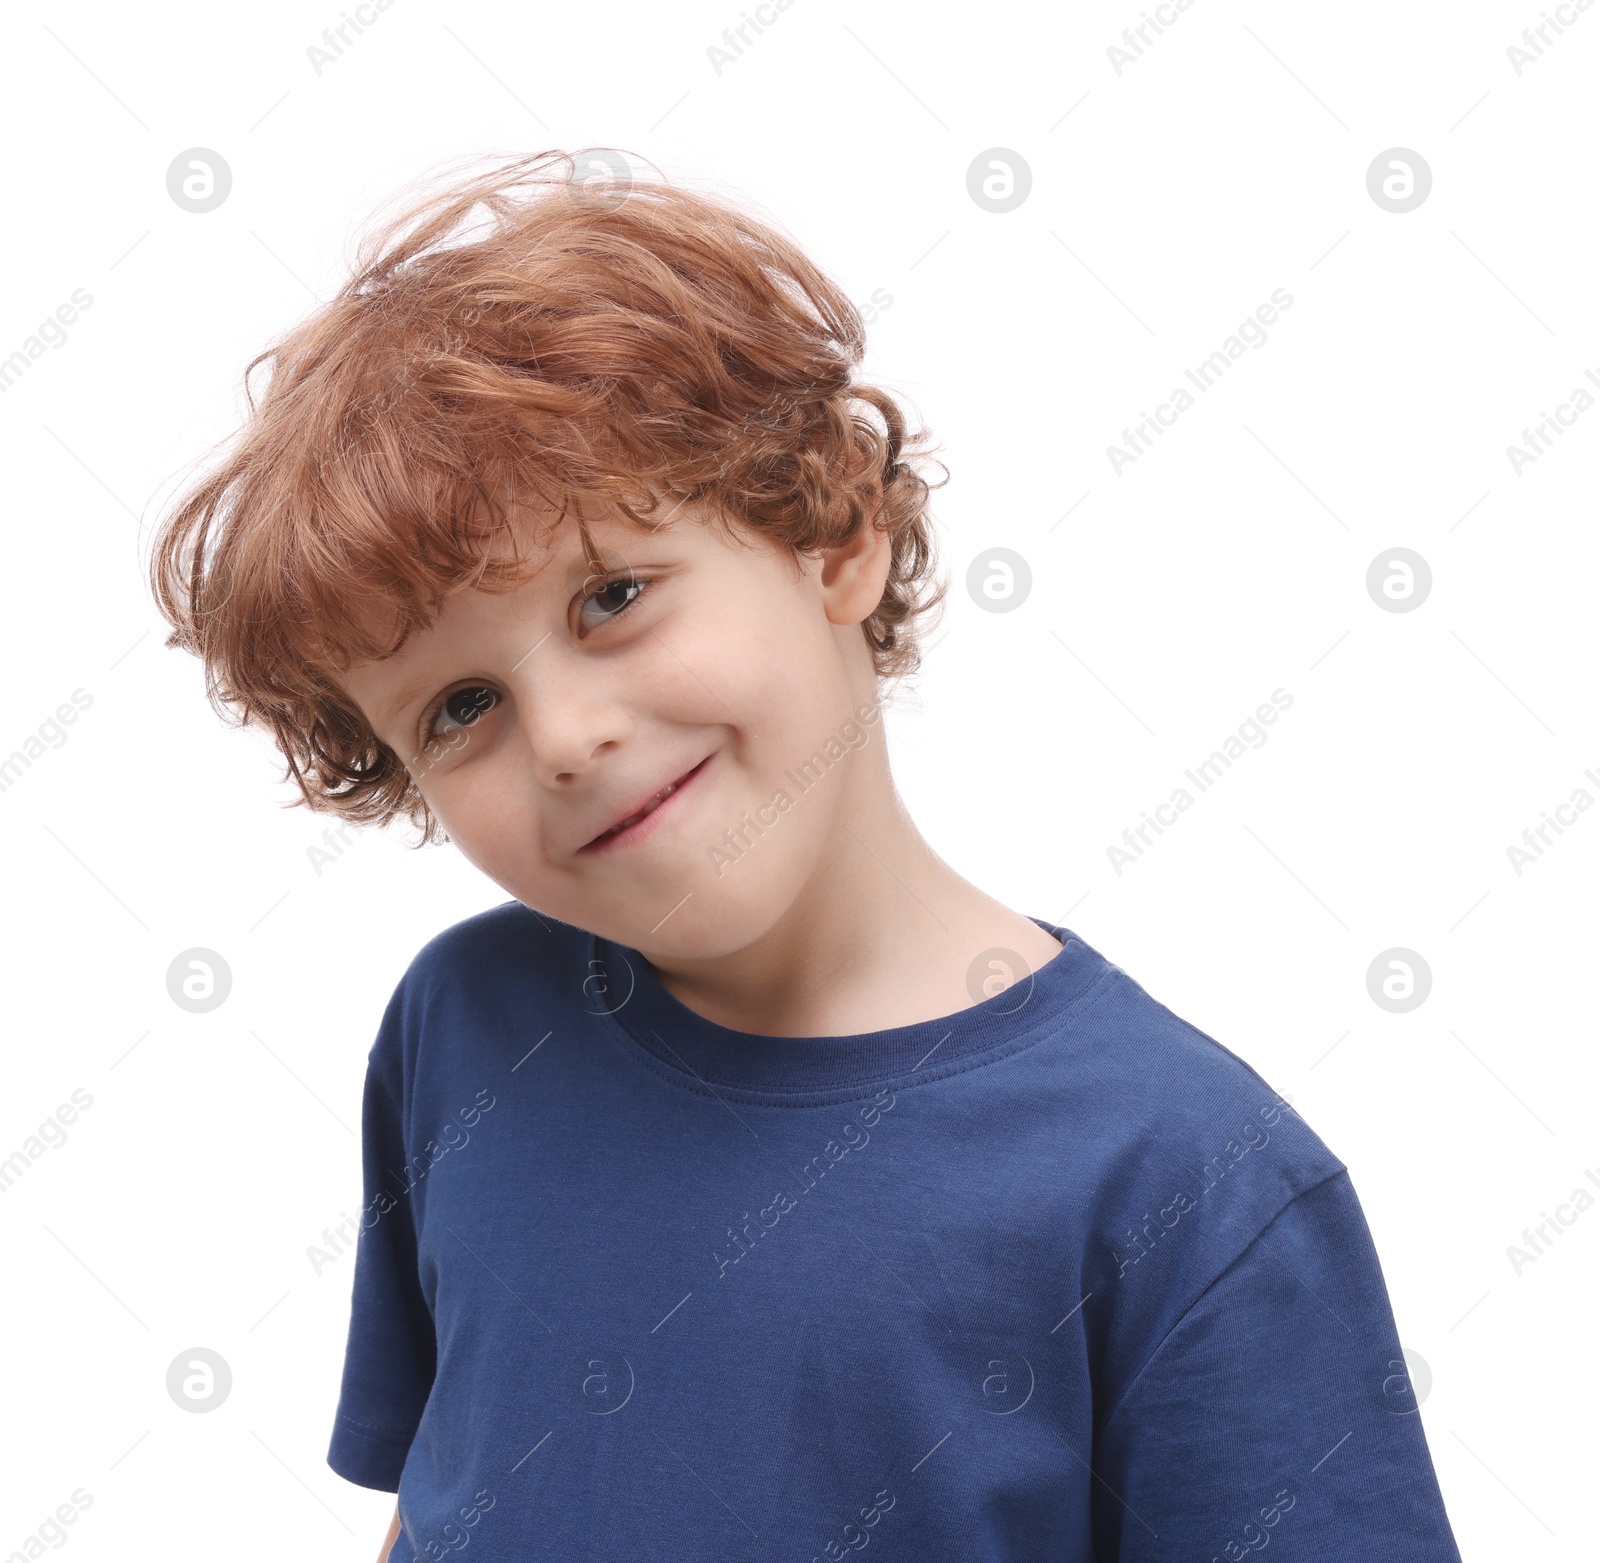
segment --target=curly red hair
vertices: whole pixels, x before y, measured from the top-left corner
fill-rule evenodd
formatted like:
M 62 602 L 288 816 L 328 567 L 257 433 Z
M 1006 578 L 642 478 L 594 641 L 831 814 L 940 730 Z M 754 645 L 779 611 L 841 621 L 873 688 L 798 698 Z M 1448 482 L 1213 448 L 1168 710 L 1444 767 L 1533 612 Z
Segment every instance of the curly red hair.
M 648 528 L 663 499 L 703 501 L 706 515 L 752 528 L 802 554 L 837 546 L 872 524 L 890 533 L 892 560 L 882 599 L 862 627 L 879 678 L 901 678 L 917 670 L 922 617 L 942 601 L 925 481 L 914 465 L 926 452 L 888 392 L 853 380 L 865 347 L 861 316 L 849 300 L 782 232 L 722 200 L 661 180 L 639 180 L 615 152 L 589 148 L 618 173 L 599 182 L 578 177 L 576 156 L 559 150 L 503 161 L 486 173 L 458 175 L 368 236 L 340 293 L 248 365 L 244 379 L 250 417 L 214 469 L 177 503 L 157 531 L 149 573 L 156 602 L 173 630 L 166 641 L 203 659 L 208 697 L 221 715 L 271 731 L 304 806 L 367 824 L 406 815 L 428 841 L 442 835 L 403 759 L 380 740 L 335 679 L 352 664 L 391 656 L 462 585 L 503 591 L 526 577 L 504 495 L 537 494 L 561 518 L 576 501 L 580 534 L 593 557 L 581 510 L 587 500 Z M 264 362 L 271 376 L 259 406 L 249 381 Z

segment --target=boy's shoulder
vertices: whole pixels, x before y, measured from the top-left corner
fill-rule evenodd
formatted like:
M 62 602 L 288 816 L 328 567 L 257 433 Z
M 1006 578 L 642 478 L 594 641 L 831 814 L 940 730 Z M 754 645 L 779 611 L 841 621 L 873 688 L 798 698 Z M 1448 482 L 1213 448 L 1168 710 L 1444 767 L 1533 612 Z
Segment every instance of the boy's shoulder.
M 593 936 L 580 929 L 513 899 L 462 918 L 428 938 L 412 958 L 401 981 L 414 985 L 441 987 L 497 973 L 507 980 L 550 972 L 554 963 L 581 957 L 583 947 Z
M 1130 1370 L 1183 1312 L 1229 1269 L 1262 1251 L 1265 1235 L 1349 1170 L 1282 1093 L 1245 1059 L 1153 996 L 1122 968 L 1107 960 L 1107 975 L 1086 991 L 1040 1058 L 1040 1091 L 1054 1103 L 1061 1122 L 1055 1135 L 1084 1179 L 1081 1187 L 1059 1192 L 1077 1211 L 1086 1239 L 1081 1278 L 1086 1292 L 1114 1302 L 1120 1368 Z M 1327 1230 L 1326 1241 L 1343 1243 L 1348 1235 Z M 1334 1203 L 1354 1198 L 1342 1184 Z
M 552 1004 L 567 999 L 580 1008 L 588 1003 L 585 990 L 591 934 L 513 899 L 458 920 L 427 939 L 413 954 L 394 986 L 368 1057 L 396 1090 L 414 1077 L 424 1052 L 437 1056 L 439 1041 L 448 1034 L 462 1040 L 487 1029 L 512 1040 L 551 1006 L 529 1003 L 541 987 Z M 424 1035 L 432 1044 L 424 1051 Z
M 1079 940 L 1106 968 L 1106 977 L 1086 991 L 1057 1038 L 1051 1064 L 1062 1086 L 1077 1093 L 1086 1088 L 1094 1135 L 1104 1146 L 1103 1165 L 1109 1179 L 1137 1173 L 1143 1181 L 1177 1189 L 1192 1183 L 1194 1199 L 1237 1177 L 1254 1156 L 1255 1209 L 1281 1204 L 1347 1168 L 1295 1109 L 1290 1095 L 1277 1089 L 1247 1060 L 1155 997 L 1127 971 Z

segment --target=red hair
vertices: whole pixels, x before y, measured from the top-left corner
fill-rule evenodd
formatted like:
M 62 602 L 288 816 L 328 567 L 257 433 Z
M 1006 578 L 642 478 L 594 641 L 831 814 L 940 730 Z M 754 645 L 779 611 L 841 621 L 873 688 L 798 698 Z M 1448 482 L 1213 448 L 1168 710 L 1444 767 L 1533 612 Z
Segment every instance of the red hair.
M 803 554 L 840 545 L 871 524 L 890 533 L 892 562 L 880 603 L 862 626 L 880 679 L 916 671 L 922 615 L 941 603 L 926 483 L 913 464 L 926 453 L 889 393 L 851 379 L 864 353 L 864 327 L 855 306 L 782 232 L 721 200 L 659 180 L 579 181 L 574 156 L 553 150 L 459 177 L 368 236 L 340 293 L 249 364 L 244 377 L 250 416 L 217 465 L 178 502 L 157 530 L 149 573 L 156 602 L 173 629 L 166 642 L 202 658 L 208 695 L 219 714 L 271 730 L 304 805 L 366 823 L 406 815 L 430 841 L 440 833 L 403 759 L 382 742 L 334 679 L 352 664 L 391 656 L 459 586 L 510 590 L 533 566 L 519 563 L 506 495 L 536 494 L 562 518 L 573 501 L 593 501 L 645 528 L 663 499 L 703 501 L 708 517 L 745 524 Z M 249 380 L 263 362 L 271 376 L 259 406 Z

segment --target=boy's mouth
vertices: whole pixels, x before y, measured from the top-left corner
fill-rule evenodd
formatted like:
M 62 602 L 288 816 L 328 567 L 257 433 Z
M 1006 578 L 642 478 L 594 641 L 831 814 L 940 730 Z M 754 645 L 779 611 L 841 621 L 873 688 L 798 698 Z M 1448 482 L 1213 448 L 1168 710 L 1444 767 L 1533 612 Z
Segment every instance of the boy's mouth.
M 711 757 L 709 754 L 688 771 L 660 789 L 579 849 L 583 853 L 601 852 L 614 844 L 641 839 L 643 834 L 639 828 L 656 813 L 668 799 L 674 796 L 702 772 Z

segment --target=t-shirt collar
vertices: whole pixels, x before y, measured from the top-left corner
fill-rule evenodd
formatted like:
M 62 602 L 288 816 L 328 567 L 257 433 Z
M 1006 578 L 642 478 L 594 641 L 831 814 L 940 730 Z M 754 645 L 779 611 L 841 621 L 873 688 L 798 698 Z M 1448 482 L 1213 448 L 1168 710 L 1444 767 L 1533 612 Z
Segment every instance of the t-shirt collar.
M 1034 1039 L 1111 967 L 1104 957 L 1065 928 L 1033 916 L 1031 920 L 1062 942 L 1062 950 L 1029 976 L 966 1009 L 931 1020 L 854 1035 L 821 1037 L 767 1036 L 729 1029 L 696 1013 L 669 992 L 647 960 L 638 951 L 591 934 L 591 979 L 586 984 L 595 1009 L 607 1016 L 628 1040 L 692 1083 L 762 1092 L 793 1093 L 875 1085 L 908 1078 L 931 1078 L 1015 1049 Z

